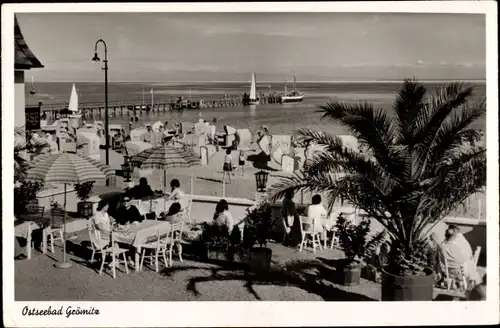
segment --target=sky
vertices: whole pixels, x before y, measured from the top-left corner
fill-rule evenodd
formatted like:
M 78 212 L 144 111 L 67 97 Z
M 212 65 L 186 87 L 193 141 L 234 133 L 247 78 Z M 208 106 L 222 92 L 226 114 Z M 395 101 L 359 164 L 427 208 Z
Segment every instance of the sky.
M 296 74 L 298 81 L 373 80 L 401 79 L 415 77 L 422 80 L 435 79 L 485 79 L 486 54 L 485 15 L 463 14 L 328 13 L 17 13 L 17 18 L 26 42 L 45 67 L 27 72 L 26 77 L 40 82 L 67 81 L 102 81 L 101 64 L 92 63 L 95 41 L 101 38 L 108 44 L 109 82 L 243 81 L 248 81 L 252 72 L 256 72 L 258 81 L 282 81 Z M 98 53 L 103 60 L 103 47 L 99 44 Z

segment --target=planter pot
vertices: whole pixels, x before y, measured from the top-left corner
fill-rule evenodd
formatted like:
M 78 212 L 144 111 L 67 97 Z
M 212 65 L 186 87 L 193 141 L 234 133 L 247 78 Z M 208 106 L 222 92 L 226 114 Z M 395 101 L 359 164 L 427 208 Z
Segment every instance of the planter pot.
M 373 265 L 368 264 L 362 268 L 361 275 L 361 277 L 366 279 L 367 280 L 372 281 L 377 283 L 381 283 L 381 272 Z
M 79 216 L 86 218 L 91 217 L 93 214 L 93 203 L 91 202 L 83 201 L 85 202 L 80 202 L 77 204 L 77 208 Z
M 426 269 L 423 275 L 415 276 L 408 276 L 408 277 L 394 275 L 382 269 L 382 301 L 433 301 L 433 294 L 434 276 L 432 270 Z
M 270 267 L 271 260 L 272 254 L 272 250 L 268 248 L 252 248 L 249 252 L 248 263 L 250 270 L 256 272 L 269 271 Z
M 35 207 L 39 206 L 39 201 L 37 197 L 36 199 L 30 200 L 28 201 L 26 205 L 28 206 L 26 207 L 31 207 L 31 206 Z
M 338 283 L 347 286 L 351 286 L 360 284 L 361 272 L 361 264 L 356 261 L 353 262 L 345 260 L 346 261 L 340 261 L 336 269 L 338 279 Z

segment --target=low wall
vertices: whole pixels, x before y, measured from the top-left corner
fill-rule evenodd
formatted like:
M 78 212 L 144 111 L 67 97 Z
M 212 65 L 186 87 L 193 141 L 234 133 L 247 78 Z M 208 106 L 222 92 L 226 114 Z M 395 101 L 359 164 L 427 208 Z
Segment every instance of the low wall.
M 57 188 L 49 189 L 38 192 L 37 197 L 40 206 L 44 206 L 46 211 L 50 209 L 50 205 L 51 201 L 55 201 L 59 203 L 63 208 L 64 204 L 64 187 L 59 187 Z M 69 212 L 77 212 L 77 204 L 79 201 L 77 197 L 76 198 L 76 193 L 72 185 L 66 185 L 66 210 Z

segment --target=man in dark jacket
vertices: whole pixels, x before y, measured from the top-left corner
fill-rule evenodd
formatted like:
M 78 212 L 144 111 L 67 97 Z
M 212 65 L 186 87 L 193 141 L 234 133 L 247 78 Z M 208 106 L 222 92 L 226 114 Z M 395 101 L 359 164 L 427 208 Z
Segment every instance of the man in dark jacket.
M 118 209 L 116 217 L 116 222 L 121 225 L 134 222 L 136 221 L 141 222 L 145 219 L 144 218 L 136 207 L 130 203 L 130 199 L 131 200 L 129 196 L 124 196 L 122 206 Z

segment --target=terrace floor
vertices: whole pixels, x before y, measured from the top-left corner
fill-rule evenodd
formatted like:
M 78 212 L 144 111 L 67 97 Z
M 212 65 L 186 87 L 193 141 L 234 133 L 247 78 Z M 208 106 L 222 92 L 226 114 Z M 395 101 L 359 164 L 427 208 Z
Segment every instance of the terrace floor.
M 273 251 L 271 271 L 264 274 L 247 274 L 242 268 L 222 262 L 216 263 L 204 263 L 186 253 L 184 262 L 174 261 L 173 267 L 164 268 L 159 274 L 147 268 L 139 272 L 131 270 L 129 275 L 118 270 L 117 278 L 113 279 L 108 269 L 102 276 L 98 275 L 99 262 L 91 265 L 87 262 L 91 253 L 88 243 L 87 230 L 77 231 L 77 239 L 68 242 L 67 246 L 72 267 L 68 269 L 57 269 L 53 265 L 62 258 L 62 248 L 57 246 L 55 255 L 49 252 L 46 256 L 35 250 L 32 260 L 15 261 L 15 301 L 252 301 L 256 300 L 271 301 L 380 301 L 380 284 L 363 279 L 359 285 L 348 287 L 332 283 L 326 268 L 331 261 L 342 257 L 342 252 L 338 250 L 307 251 L 303 252 L 274 243 L 268 245 Z M 451 299 L 437 289 L 434 294 L 437 299 Z

